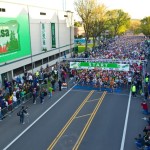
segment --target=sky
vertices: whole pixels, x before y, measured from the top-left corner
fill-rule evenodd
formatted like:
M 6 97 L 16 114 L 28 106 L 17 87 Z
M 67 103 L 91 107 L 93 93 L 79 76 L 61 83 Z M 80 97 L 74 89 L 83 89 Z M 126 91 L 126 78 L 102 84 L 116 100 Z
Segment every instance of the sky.
M 130 15 L 132 19 L 143 19 L 145 17 L 150 16 L 150 0 L 97 0 L 98 2 L 99 3 L 104 4 L 107 8 L 108 10 L 115 9 L 121 9 L 125 12 L 126 12 Z M 59 9 L 63 10 L 65 7 L 65 10 L 69 10 L 74 11 L 74 4 L 73 6 L 74 0 L 8 0 L 10 1 L 30 3 L 35 4 L 40 4 L 38 5 L 43 6 L 55 9 Z M 77 13 L 74 13 L 75 16 L 76 16 Z M 1 0 L 4 1 L 9 1 L 7 0 Z M 78 17 L 74 17 L 77 18 L 79 18 Z
M 99 0 L 97 1 L 106 5 L 106 6 L 109 10 L 114 9 L 121 9 L 125 12 L 126 12 L 130 15 L 132 19 L 143 19 L 145 17 L 150 16 L 150 0 Z

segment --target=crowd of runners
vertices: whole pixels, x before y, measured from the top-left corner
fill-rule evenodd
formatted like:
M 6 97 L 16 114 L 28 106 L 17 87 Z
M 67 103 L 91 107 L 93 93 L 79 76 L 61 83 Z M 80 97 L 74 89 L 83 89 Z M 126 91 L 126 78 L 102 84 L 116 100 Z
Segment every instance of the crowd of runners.
M 110 88 L 112 92 L 114 88 L 125 88 L 129 87 L 132 83 L 136 84 L 137 90 L 137 92 L 142 92 L 142 86 L 143 72 L 145 75 L 146 73 L 147 59 L 148 52 L 147 54 L 147 48 L 144 42 L 146 38 L 142 37 L 121 37 L 111 41 L 106 45 L 102 45 L 96 48 L 89 52 L 85 52 L 82 56 L 81 54 L 80 58 L 87 58 L 88 55 L 88 59 L 103 60 L 101 61 L 107 60 L 112 63 L 119 59 L 120 63 L 125 63 L 130 64 L 130 68 L 129 71 L 125 71 L 105 70 L 99 69 L 97 68 L 89 70 L 90 69 L 82 69 L 78 70 L 76 69 L 72 69 L 72 73 L 74 77 L 75 76 L 77 81 L 80 81 L 80 85 L 85 86 L 89 86 L 98 87 L 101 89 Z M 145 74 L 143 71 L 143 69 L 145 69 Z

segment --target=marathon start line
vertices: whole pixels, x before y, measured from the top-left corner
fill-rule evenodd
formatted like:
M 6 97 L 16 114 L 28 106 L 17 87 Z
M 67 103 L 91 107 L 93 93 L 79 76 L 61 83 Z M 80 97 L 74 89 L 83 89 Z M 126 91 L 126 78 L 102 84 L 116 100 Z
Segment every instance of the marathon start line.
M 103 88 L 88 86 L 76 85 L 76 87 L 75 85 L 73 89 L 76 90 L 89 90 L 102 91 L 107 91 L 109 93 L 114 93 L 112 92 L 116 93 L 120 93 L 124 90 L 121 88 L 117 88 L 113 89 L 113 92 L 111 88 Z

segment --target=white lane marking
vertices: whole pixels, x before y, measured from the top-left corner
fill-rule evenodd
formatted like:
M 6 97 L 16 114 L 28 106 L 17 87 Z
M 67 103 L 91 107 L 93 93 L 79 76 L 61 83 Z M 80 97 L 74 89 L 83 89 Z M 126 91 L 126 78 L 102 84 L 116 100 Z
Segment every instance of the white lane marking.
M 75 117 L 75 119 L 86 117 L 92 114 L 85 114 L 87 115 L 83 115 Z
M 92 90 L 78 90 L 74 89 L 71 91 L 83 92 L 88 92 Z
M 128 121 L 129 114 L 131 99 L 131 91 L 130 91 L 128 103 L 126 115 L 124 127 L 122 138 L 120 150 L 124 150 L 124 147 L 126 134 Z
M 12 141 L 2 150 L 6 150 L 16 141 L 26 132 L 39 120 L 51 109 L 65 96 L 73 89 L 75 85 L 62 96 L 52 105 L 42 114 L 31 124 L 22 132 Z
M 89 102 L 98 101 L 100 99 L 90 99 L 92 100 L 88 100 L 87 103 Z
M 125 94 L 121 93 L 120 94 L 116 93 L 106 93 L 109 95 L 116 95 L 125 96 L 129 96 L 129 94 Z

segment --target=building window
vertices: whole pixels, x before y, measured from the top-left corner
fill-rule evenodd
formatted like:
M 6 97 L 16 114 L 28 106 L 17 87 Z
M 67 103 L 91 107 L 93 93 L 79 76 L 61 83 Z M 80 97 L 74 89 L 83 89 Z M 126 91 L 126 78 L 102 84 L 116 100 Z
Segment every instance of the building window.
M 25 68 L 27 71 L 32 70 L 32 64 L 30 63 L 31 64 L 27 64 L 25 67 Z
M 0 12 L 5 12 L 6 11 L 5 8 L 0 8 Z
M 43 64 L 49 63 L 48 62 L 48 57 L 43 59 Z
M 53 55 L 49 57 L 49 62 L 53 60 L 54 60 L 54 55 Z
M 46 15 L 46 13 L 44 12 L 40 12 L 40 15 Z
M 38 67 L 42 65 L 42 60 L 37 61 L 35 63 L 35 67 Z
M 20 67 L 18 68 L 13 70 L 14 77 L 15 76 L 25 73 L 24 72 L 24 67 Z
M 66 54 L 69 54 L 69 50 L 66 50 Z
M 59 58 L 59 53 L 55 55 L 55 59 Z

